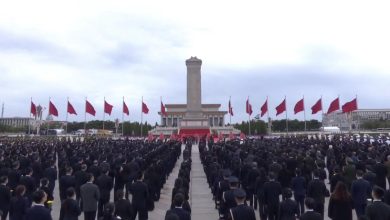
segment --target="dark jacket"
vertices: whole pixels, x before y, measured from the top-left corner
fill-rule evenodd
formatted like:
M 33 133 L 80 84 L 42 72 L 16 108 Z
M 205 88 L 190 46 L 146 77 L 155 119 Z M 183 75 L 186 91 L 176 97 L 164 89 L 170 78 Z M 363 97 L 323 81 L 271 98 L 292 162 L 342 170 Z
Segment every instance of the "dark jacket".
M 130 191 L 132 195 L 132 203 L 134 207 L 145 208 L 146 208 L 146 201 L 149 195 L 147 186 L 144 182 L 140 181 L 136 181 L 131 185 L 130 190 Z
M 96 181 L 96 185 L 99 187 L 100 193 L 100 200 L 107 202 L 109 201 L 110 197 L 110 193 L 113 187 L 113 179 L 110 177 L 104 174 L 101 174 Z
M 52 220 L 51 213 L 50 215 L 50 210 L 43 206 L 39 205 L 34 205 L 32 208 L 28 209 L 25 220 Z
M 170 213 L 175 214 L 179 217 L 180 220 L 191 220 L 191 216 L 190 213 L 181 208 L 174 208 L 169 210 L 165 213 L 167 214 L 165 215 L 172 214 Z
M 280 183 L 276 181 L 268 181 L 270 182 L 266 182 L 263 187 L 264 193 L 264 203 L 270 206 L 278 206 L 280 201 L 279 198 L 282 192 L 282 187 Z
M 60 212 L 60 216 L 59 220 L 78 220 L 78 216 L 80 216 L 81 212 L 81 210 L 76 200 L 68 198 L 69 199 L 64 200 L 64 201 L 61 206 Z
M 292 189 L 294 193 L 294 195 L 299 196 L 305 195 L 306 193 L 306 181 L 304 177 L 302 176 L 297 176 L 292 179 Z
M 380 201 L 374 201 L 374 202 L 366 207 L 366 209 L 365 213 L 369 220 L 390 220 L 390 206 Z
M 0 185 L 0 210 L 9 210 L 11 197 L 11 192 L 9 187 L 4 185 Z
M 278 217 L 279 215 L 279 220 L 295 220 L 297 215 L 298 217 L 300 213 L 298 204 L 296 201 L 289 199 L 285 199 L 287 200 L 282 201 L 279 207 L 279 212 Z
M 10 215 L 10 220 L 24 220 L 25 218 L 25 216 L 29 207 L 29 202 L 27 198 L 25 197 L 12 197 L 10 203 L 10 211 L 9 209 Z
M 244 204 L 241 204 L 235 207 L 230 210 L 230 215 L 231 215 L 233 220 L 252 220 L 256 220 L 254 209 Z
M 352 199 L 355 205 L 367 204 L 367 199 L 371 192 L 371 188 L 370 183 L 366 180 L 362 179 L 358 179 L 354 181 L 353 180 L 351 187 L 351 191 Z
M 347 199 L 349 200 L 344 201 L 331 197 L 329 201 L 328 212 L 328 217 L 332 219 L 333 220 L 352 220 L 352 198 Z
M 324 182 L 318 179 L 314 179 L 309 183 L 307 191 L 307 196 L 312 198 L 316 200 L 316 202 L 321 203 L 325 203 L 325 197 L 329 195 L 329 193 Z
M 84 185 L 81 186 L 80 191 L 82 202 L 82 210 L 85 212 L 96 211 L 97 209 L 97 204 L 100 198 L 100 194 L 99 189 L 95 184 L 86 182 Z
M 76 180 L 74 176 L 68 175 L 64 175 L 63 177 L 62 175 L 59 181 L 60 198 L 61 200 L 65 200 L 66 198 L 66 190 L 70 187 L 76 188 Z
M 115 202 L 115 216 L 119 216 L 122 220 L 129 220 L 133 219 L 133 216 L 134 214 L 132 206 L 129 200 L 125 199 L 120 199 Z
M 320 213 L 318 213 L 314 211 L 308 211 L 304 213 L 304 215 L 303 213 L 299 219 L 302 220 L 323 220 L 323 218 Z

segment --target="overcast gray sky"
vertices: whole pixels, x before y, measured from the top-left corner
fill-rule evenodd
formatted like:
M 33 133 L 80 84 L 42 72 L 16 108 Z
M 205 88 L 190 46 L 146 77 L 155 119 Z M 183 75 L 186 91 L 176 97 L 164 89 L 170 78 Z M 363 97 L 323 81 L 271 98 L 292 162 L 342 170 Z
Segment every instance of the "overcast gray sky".
M 7 1 L 0 6 L 0 101 L 5 103 L 5 117 L 16 116 L 28 116 L 31 96 L 35 103 L 48 107 L 49 95 L 59 111 L 58 120 L 64 120 L 66 113 L 66 100 L 68 96 L 79 116 L 68 116 L 71 121 L 84 119 L 85 97 L 94 105 L 97 112 L 96 117 L 88 116 L 88 120 L 103 118 L 103 98 L 114 105 L 113 114 L 105 119 L 121 118 L 122 96 L 131 110 L 126 120 L 140 120 L 141 95 L 149 107 L 150 113 L 143 118 L 150 122 L 158 121 L 159 101 L 162 95 L 164 103 L 186 103 L 186 74 L 185 59 L 195 55 L 203 60 L 202 73 L 203 103 L 221 103 L 223 111 L 227 109 L 228 100 L 231 95 L 235 115 L 232 122 L 246 120 L 245 101 L 249 94 L 255 116 L 268 95 L 270 114 L 275 119 L 275 108 L 286 94 L 289 118 L 303 119 L 303 114 L 293 115 L 293 106 L 304 94 L 307 119 L 320 119 L 319 115 L 311 116 L 310 107 L 323 95 L 323 107 L 327 109 L 330 102 L 340 94 L 341 103 L 352 100 L 357 94 L 360 108 L 390 108 L 390 94 L 388 90 L 390 82 L 390 17 L 388 1 L 270 1 L 184 1 L 63 1 Z

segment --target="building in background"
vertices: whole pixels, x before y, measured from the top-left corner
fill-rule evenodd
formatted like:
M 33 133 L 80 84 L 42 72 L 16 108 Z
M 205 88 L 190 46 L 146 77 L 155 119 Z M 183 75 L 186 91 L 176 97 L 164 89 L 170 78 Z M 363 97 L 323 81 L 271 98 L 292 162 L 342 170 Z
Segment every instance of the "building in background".
M 3 125 L 15 128 L 27 128 L 29 125 L 30 123 L 30 126 L 34 125 L 36 120 L 34 118 L 22 117 L 3 117 L 5 118 L 0 118 L 0 124 Z
M 354 111 L 350 113 L 344 113 L 340 110 L 329 114 L 324 114 L 322 123 L 324 127 L 330 126 L 334 126 L 339 127 L 342 131 L 355 130 L 359 130 L 364 123 L 371 121 L 390 121 L 390 109 L 360 109 Z

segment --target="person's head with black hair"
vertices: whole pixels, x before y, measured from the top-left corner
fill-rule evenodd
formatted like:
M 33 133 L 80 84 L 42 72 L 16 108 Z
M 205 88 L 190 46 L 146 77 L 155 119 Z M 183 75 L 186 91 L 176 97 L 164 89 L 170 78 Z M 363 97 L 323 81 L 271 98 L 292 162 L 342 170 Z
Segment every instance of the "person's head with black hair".
M 87 176 L 88 182 L 93 182 L 94 180 L 94 175 L 91 173 L 87 173 L 86 178 Z
M 244 204 L 245 202 L 246 197 L 246 193 L 245 190 L 244 190 L 240 188 L 236 189 L 235 188 L 233 195 L 234 193 L 235 200 L 238 206 L 239 205 Z
M 33 172 L 33 169 L 31 167 L 27 167 L 25 170 L 26 177 L 27 176 L 32 176 Z
M 282 194 L 284 199 L 288 199 L 292 198 L 293 194 L 291 189 L 290 188 L 286 188 L 284 189 Z
M 302 175 L 302 172 L 300 168 L 296 168 L 295 173 L 297 177 Z
M 8 183 L 8 177 L 6 176 L 1 176 L 0 179 L 0 184 L 5 185 Z
M 66 191 L 66 194 L 67 198 L 74 198 L 74 197 L 76 193 L 74 188 L 73 187 L 69 187 Z
M 15 195 L 18 196 L 22 196 L 24 195 L 26 191 L 26 187 L 23 185 L 18 185 L 15 189 Z
M 119 199 L 123 199 L 125 194 L 123 190 L 121 189 L 120 189 L 115 192 L 116 194 L 116 198 Z
M 81 166 L 81 170 L 83 171 L 87 171 L 87 166 L 84 162 Z
M 73 171 L 73 168 L 69 166 L 67 167 L 66 168 L 66 175 L 71 175 Z
M 139 171 L 136 176 L 136 178 L 138 181 L 142 181 L 144 176 L 143 172 Z
M 373 199 L 380 200 L 381 200 L 385 193 L 384 189 L 380 187 L 375 185 L 372 190 L 372 195 Z
M 358 178 L 362 178 L 364 173 L 362 170 L 358 169 L 356 172 L 356 177 Z
M 43 178 L 40 180 L 41 186 L 43 186 L 47 187 L 49 184 L 49 180 L 47 178 Z
M 275 173 L 271 172 L 270 172 L 268 176 L 269 180 L 271 181 L 275 180 L 276 176 Z
M 304 202 L 307 209 L 312 210 L 315 208 L 316 204 L 315 200 L 314 199 L 310 197 L 306 197 Z
M 174 206 L 177 207 L 182 207 L 184 200 L 184 195 L 182 193 L 178 193 L 176 194 L 175 195 L 173 201 Z
M 112 220 L 114 215 L 115 209 L 115 204 L 111 202 L 108 203 L 104 206 L 103 217 L 102 219 L 105 220 Z
M 314 178 L 314 179 L 318 179 L 319 177 L 319 171 L 318 170 L 314 170 L 313 174 Z
M 35 191 L 32 195 L 32 199 L 34 203 L 39 204 L 44 204 L 46 202 L 47 198 L 47 197 L 46 193 L 42 190 L 39 190 Z

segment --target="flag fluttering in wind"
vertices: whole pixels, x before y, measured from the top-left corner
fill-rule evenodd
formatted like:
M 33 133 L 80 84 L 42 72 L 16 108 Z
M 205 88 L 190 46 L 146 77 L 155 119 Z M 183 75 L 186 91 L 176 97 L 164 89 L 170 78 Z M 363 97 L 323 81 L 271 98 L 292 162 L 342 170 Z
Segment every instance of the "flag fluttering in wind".
M 285 111 L 286 111 L 286 99 L 284 99 L 281 104 L 279 104 L 276 108 L 276 116 L 277 116 Z
M 230 99 L 229 98 L 228 108 L 228 112 L 231 116 L 235 115 L 233 113 L 233 110 Z
M 268 98 L 263 105 L 261 107 L 261 117 L 263 117 L 268 111 Z
M 123 100 L 123 113 L 127 115 L 129 115 L 129 110 L 125 102 Z
M 304 111 L 304 100 L 303 98 L 297 102 L 294 108 L 294 114 L 296 114 L 302 111 Z
M 37 108 L 35 104 L 31 101 L 30 112 L 35 118 L 37 115 Z
M 104 112 L 108 114 L 108 115 L 112 115 L 111 114 L 113 108 L 113 105 L 109 104 L 108 102 L 104 101 Z
M 96 112 L 94 108 L 91 103 L 87 100 L 86 101 L 86 113 L 90 113 L 88 114 L 95 116 Z
M 148 114 L 149 110 L 148 106 L 143 102 L 142 103 L 142 111 L 144 114 Z
M 352 101 L 345 103 L 342 107 L 343 114 L 344 113 L 346 113 L 354 111 L 358 109 L 357 104 L 357 98 L 353 99 Z
M 166 111 L 165 106 L 161 100 L 160 111 L 161 111 L 161 115 L 166 116 L 167 116 L 167 115 Z
M 249 101 L 249 97 L 246 102 L 246 112 L 249 116 L 250 115 L 253 113 L 252 108 L 252 106 Z
M 67 113 L 77 115 L 77 114 L 72 104 L 68 101 L 67 106 Z
M 340 109 L 339 100 L 339 98 L 336 98 L 336 99 L 332 101 L 328 109 L 327 115 L 328 114 L 329 114 Z
M 52 115 L 58 117 L 58 111 L 54 104 L 50 101 L 49 102 L 49 115 Z
M 318 112 L 322 110 L 322 98 L 321 98 L 311 107 L 312 113 L 312 114 L 316 114 Z

